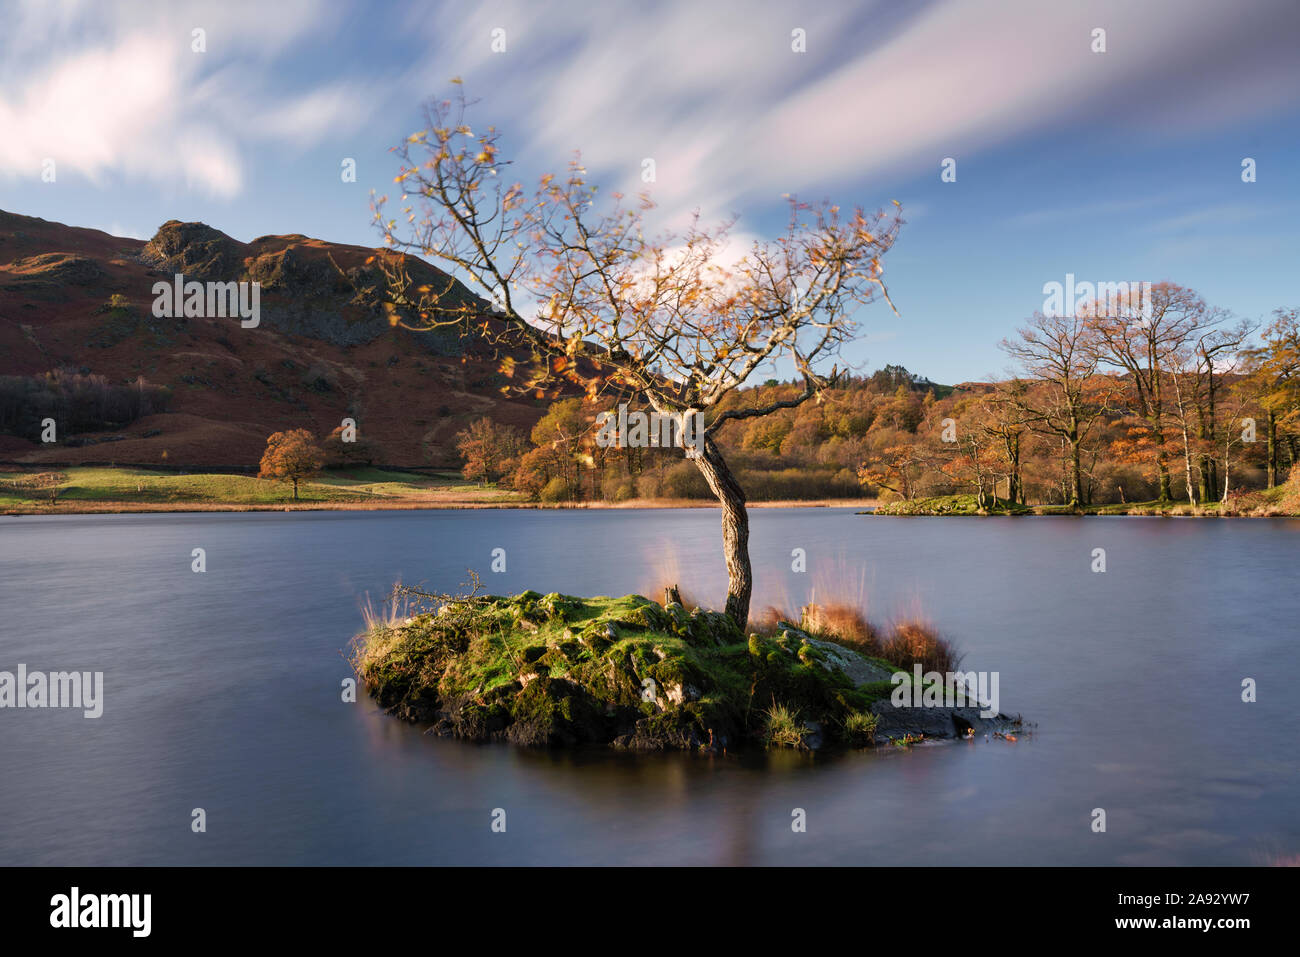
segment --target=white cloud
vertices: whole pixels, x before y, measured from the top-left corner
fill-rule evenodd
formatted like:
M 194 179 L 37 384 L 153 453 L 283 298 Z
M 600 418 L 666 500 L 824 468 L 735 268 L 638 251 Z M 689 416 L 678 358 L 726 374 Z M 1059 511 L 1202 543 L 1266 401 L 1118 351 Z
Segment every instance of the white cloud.
M 365 116 L 359 93 L 341 82 L 299 93 L 274 89 L 275 59 L 285 48 L 321 29 L 324 18 L 316 0 L 297 0 L 272 4 L 190 4 L 163 8 L 129 4 L 23 4 L 14 17 L 14 28 L 0 37 L 0 172 L 18 180 L 39 178 L 44 160 L 54 159 L 58 175 L 79 174 L 98 184 L 109 176 L 176 184 L 221 197 L 237 196 L 244 184 L 249 152 L 258 140 L 310 145 L 332 129 L 357 123 Z M 191 50 L 192 29 L 206 30 L 206 53 Z
M 128 238 L 140 240 L 147 240 L 151 237 L 133 227 L 124 225 L 118 221 L 114 221 L 109 225 L 98 224 L 89 226 L 88 228 L 101 231 L 111 236 L 122 238 Z
M 25 0 L 7 12 L 0 52 L 0 176 L 33 180 L 48 156 L 67 172 L 105 183 L 111 177 L 183 185 L 226 198 L 239 194 L 260 149 L 304 149 L 367 124 L 375 116 L 411 116 L 420 97 L 445 91 L 450 75 L 464 75 L 470 95 L 484 98 L 475 119 L 502 126 L 527 175 L 563 165 L 576 147 L 604 186 L 638 192 L 642 158 L 656 159 L 657 181 L 650 187 L 667 223 L 699 206 L 709 220 L 761 203 L 775 206 L 785 191 L 854 202 L 844 184 L 859 186 L 871 206 L 894 198 L 879 191 L 886 177 L 934 173 L 945 155 L 963 162 L 1019 137 L 1170 136 L 1233 122 L 1300 97 L 1300 63 L 1292 49 L 1298 16 L 1294 0 L 1253 0 L 1248 10 L 1213 0 L 1096 0 L 1086 6 L 1037 0 L 944 0 L 794 6 L 775 0 L 670 0 L 659 4 L 410 3 L 399 13 L 307 0 L 151 4 Z M 362 79 L 348 76 L 347 57 L 370 48 L 375 51 Z M 1091 29 L 1107 28 L 1108 53 L 1090 52 Z M 207 53 L 191 52 L 191 29 L 206 30 Z M 790 31 L 806 30 L 807 53 L 791 52 Z M 507 53 L 491 52 L 492 30 L 506 29 Z M 306 83 L 304 74 L 319 76 L 337 53 L 339 66 L 330 78 Z

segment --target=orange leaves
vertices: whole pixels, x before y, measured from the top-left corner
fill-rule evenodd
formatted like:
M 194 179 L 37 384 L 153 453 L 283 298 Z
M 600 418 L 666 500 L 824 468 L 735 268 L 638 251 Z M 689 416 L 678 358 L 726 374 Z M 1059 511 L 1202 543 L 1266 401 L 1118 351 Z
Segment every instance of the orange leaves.
M 259 477 L 297 482 L 323 468 L 324 456 L 313 434 L 305 429 L 273 433 L 268 439 L 267 447 L 261 460 Z
M 797 345 L 807 366 L 832 356 L 854 331 L 841 306 L 863 291 L 868 257 L 887 251 L 895 233 L 876 217 L 852 221 L 841 207 L 793 202 L 789 232 L 766 243 L 735 243 L 729 220 L 707 228 L 694 219 L 676 235 L 646 236 L 643 212 L 654 205 L 647 191 L 639 191 L 640 211 L 621 192 L 601 193 L 576 153 L 562 175 L 554 172 L 539 176 L 534 187 L 489 178 L 507 165 L 498 152 L 498 133 L 466 121 L 467 99 L 456 89 L 446 101 L 431 105 L 427 133 L 398 152 L 415 173 L 402 176 L 412 200 L 423 212 L 406 227 L 410 237 L 389 243 L 403 251 L 450 263 L 458 273 L 479 281 L 494 302 L 507 290 L 513 302 L 537 309 L 538 318 L 509 317 L 502 327 L 479 321 L 481 314 L 462 313 L 467 331 L 504 343 L 514 333 L 539 354 L 530 363 L 519 353 L 500 364 L 514 394 L 544 396 L 569 381 L 593 397 L 604 387 L 656 388 L 659 380 L 673 380 L 715 402 L 736 386 L 730 376 L 751 374 L 761 361 L 789 359 Z M 588 379 L 595 356 L 603 351 L 621 372 L 617 379 Z M 438 320 L 455 307 L 432 308 L 418 300 Z

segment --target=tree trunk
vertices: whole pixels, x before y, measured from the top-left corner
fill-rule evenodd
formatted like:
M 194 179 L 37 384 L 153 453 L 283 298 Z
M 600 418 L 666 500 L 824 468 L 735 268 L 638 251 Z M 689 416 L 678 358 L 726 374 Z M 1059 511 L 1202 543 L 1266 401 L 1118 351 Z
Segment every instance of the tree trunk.
M 1172 487 L 1165 454 L 1162 447 L 1157 458 L 1158 475 L 1159 479 L 1158 488 L 1158 497 L 1160 502 L 1169 502 L 1172 498 Z M 1157 444 L 1163 447 L 1163 439 L 1159 439 Z
M 1069 500 L 1067 504 L 1074 509 L 1080 509 L 1082 501 L 1081 454 L 1077 423 L 1072 423 L 1069 438 L 1070 455 L 1069 492 Z
M 1200 457 L 1200 466 L 1201 474 L 1200 478 L 1201 498 L 1203 502 L 1210 502 L 1218 500 L 1218 466 L 1217 459 L 1207 453 Z
M 729 580 L 725 611 L 742 631 L 747 629 L 752 590 L 752 571 L 748 550 L 749 526 L 744 493 L 713 441 L 706 437 L 703 452 L 693 456 L 693 460 L 722 506 L 722 525 L 724 554 Z
M 293 489 L 293 500 L 296 501 L 298 500 L 298 481 L 297 477 L 292 479 Z
M 1157 465 L 1159 480 L 1159 493 L 1158 497 L 1161 502 L 1168 502 L 1172 499 L 1171 482 L 1167 461 L 1165 436 L 1163 426 L 1163 408 L 1161 372 L 1153 360 L 1152 365 L 1152 384 L 1150 396 L 1151 403 L 1149 421 L 1154 434 L 1157 456 Z
M 1267 488 L 1271 489 L 1276 486 L 1277 475 L 1276 418 L 1271 408 L 1267 413 L 1267 424 L 1266 435 L 1267 447 L 1266 451 L 1267 461 Z
M 1186 488 L 1190 504 L 1195 507 L 1199 504 L 1193 479 L 1193 470 L 1191 454 L 1189 446 L 1190 440 L 1186 426 L 1183 425 L 1183 442 L 1184 476 Z

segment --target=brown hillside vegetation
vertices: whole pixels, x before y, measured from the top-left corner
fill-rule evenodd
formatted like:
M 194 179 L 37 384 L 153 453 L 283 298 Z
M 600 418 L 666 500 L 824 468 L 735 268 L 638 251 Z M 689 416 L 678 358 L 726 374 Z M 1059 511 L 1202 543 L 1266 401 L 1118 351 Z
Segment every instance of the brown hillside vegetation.
M 372 249 L 328 243 L 299 235 L 265 236 L 244 244 L 202 223 L 167 222 L 148 243 L 0 211 L 0 375 L 4 380 L 0 458 L 27 464 L 114 462 L 122 464 L 256 468 L 270 433 L 305 427 L 322 439 L 351 416 L 379 462 L 410 467 L 456 466 L 455 434 L 483 415 L 528 431 L 545 410 L 539 402 L 500 394 L 497 354 L 452 334 L 414 334 L 389 326 L 376 297 Z M 145 385 L 166 391 L 165 409 L 107 417 L 93 429 L 59 428 L 57 444 L 40 442 L 41 403 L 60 403 L 50 377 L 101 379 L 100 391 Z M 242 328 L 237 318 L 155 318 L 153 285 L 178 273 L 199 281 L 260 281 L 262 318 L 257 328 Z M 410 271 L 428 283 L 447 282 L 444 273 L 415 260 Z

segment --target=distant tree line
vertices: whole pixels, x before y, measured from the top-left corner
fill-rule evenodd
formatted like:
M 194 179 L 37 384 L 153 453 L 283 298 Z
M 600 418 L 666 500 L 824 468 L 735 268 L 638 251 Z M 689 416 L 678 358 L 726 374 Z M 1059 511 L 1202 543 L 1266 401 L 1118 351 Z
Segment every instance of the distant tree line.
M 166 411 L 170 396 L 169 388 L 149 384 L 142 376 L 130 384 L 116 384 L 101 375 L 85 374 L 73 370 L 62 369 L 36 376 L 0 375 L 0 432 L 22 436 L 32 442 L 41 442 L 42 422 L 49 417 L 54 420 L 60 437 L 82 432 L 122 427 L 142 417 Z
M 1035 315 L 1002 347 L 1015 366 L 1006 380 L 943 387 L 895 365 L 869 375 L 842 377 L 822 394 L 822 401 L 728 422 L 714 435 L 752 501 L 870 496 L 903 499 L 961 493 L 1028 504 L 1101 504 L 1146 501 L 1219 502 L 1227 492 L 1276 486 L 1300 455 L 1300 312 L 1280 309 L 1263 328 L 1233 318 L 1184 287 L 1164 283 L 1155 285 L 1147 308 L 1085 309 L 1072 316 Z M 555 401 L 529 435 L 483 418 L 457 436 L 466 479 L 510 487 L 543 501 L 712 498 L 712 493 L 679 448 L 602 448 L 595 440 L 599 413 L 614 410 L 616 399 Z M 766 408 L 800 393 L 802 384 L 771 381 L 730 394 L 710 415 L 749 407 Z

